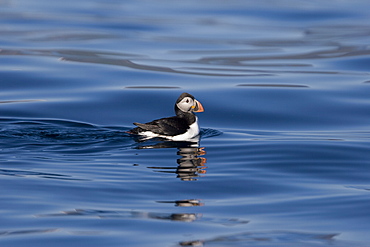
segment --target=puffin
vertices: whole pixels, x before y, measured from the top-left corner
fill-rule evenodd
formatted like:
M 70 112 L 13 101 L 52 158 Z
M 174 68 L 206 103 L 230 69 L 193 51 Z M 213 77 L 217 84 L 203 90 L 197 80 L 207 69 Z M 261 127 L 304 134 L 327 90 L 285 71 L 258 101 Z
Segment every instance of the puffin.
M 195 137 L 199 136 L 200 130 L 198 123 L 198 119 L 194 112 L 203 112 L 204 108 L 200 102 L 194 98 L 194 96 L 188 93 L 182 93 L 178 98 L 175 104 L 174 108 L 176 116 L 158 119 L 147 123 L 140 123 L 134 122 L 133 124 L 138 127 L 131 129 L 128 133 L 145 137 L 147 139 L 158 137 L 163 138 L 174 141 L 188 141 Z

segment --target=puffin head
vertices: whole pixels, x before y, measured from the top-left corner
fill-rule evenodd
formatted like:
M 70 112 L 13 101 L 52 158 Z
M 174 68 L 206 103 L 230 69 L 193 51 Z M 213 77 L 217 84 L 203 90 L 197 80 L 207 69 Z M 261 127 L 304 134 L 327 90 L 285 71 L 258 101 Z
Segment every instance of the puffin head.
M 176 109 L 176 108 L 183 112 L 187 113 L 196 112 L 203 112 L 204 110 L 204 109 L 201 103 L 194 98 L 195 97 L 188 93 L 182 93 L 177 100 L 175 106 L 175 111 Z

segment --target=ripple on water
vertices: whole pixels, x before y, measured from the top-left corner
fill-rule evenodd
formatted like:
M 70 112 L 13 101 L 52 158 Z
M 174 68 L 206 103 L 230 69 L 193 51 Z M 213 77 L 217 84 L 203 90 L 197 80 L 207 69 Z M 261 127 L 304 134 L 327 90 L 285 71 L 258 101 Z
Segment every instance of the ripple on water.
M 89 144 L 107 141 L 122 140 L 129 139 L 130 135 L 126 131 L 130 128 L 118 127 L 100 127 L 86 123 L 54 119 L 1 119 L 0 134 L 2 137 L 10 140 L 20 139 L 23 143 L 20 145 L 34 142 L 37 143 L 41 143 L 45 145 L 62 143 L 67 144 L 71 143 Z

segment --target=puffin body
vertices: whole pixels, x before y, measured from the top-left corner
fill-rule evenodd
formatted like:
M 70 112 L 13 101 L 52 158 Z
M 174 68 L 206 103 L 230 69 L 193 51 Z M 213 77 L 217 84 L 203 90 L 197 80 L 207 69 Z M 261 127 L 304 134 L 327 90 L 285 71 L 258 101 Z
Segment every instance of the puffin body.
M 177 100 L 175 106 L 175 110 L 176 116 L 165 118 L 158 119 L 144 124 L 140 123 L 134 123 L 137 127 L 129 131 L 129 133 L 144 136 L 148 138 L 159 137 L 168 139 L 176 141 L 185 141 L 198 136 L 200 131 L 197 118 L 194 114 L 194 112 L 203 112 L 204 110 L 202 104 L 198 101 L 190 94 L 186 93 L 182 93 Z

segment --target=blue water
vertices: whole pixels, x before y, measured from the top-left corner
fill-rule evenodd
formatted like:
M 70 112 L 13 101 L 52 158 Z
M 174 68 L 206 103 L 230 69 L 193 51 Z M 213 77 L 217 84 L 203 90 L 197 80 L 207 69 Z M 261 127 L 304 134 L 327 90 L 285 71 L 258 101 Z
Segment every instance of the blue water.
M 0 246 L 11 246 L 285 246 L 370 246 L 370 23 L 370 3 L 365 0 L 303 1 L 299 0 L 273 1 L 167 1 L 70 0 L 58 1 L 0 0 L 0 223 Z M 192 93 L 203 105 L 206 112 L 198 114 L 201 127 L 200 145 L 159 140 L 142 141 L 126 133 L 134 122 L 142 122 L 173 115 L 173 104 L 182 92 Z

